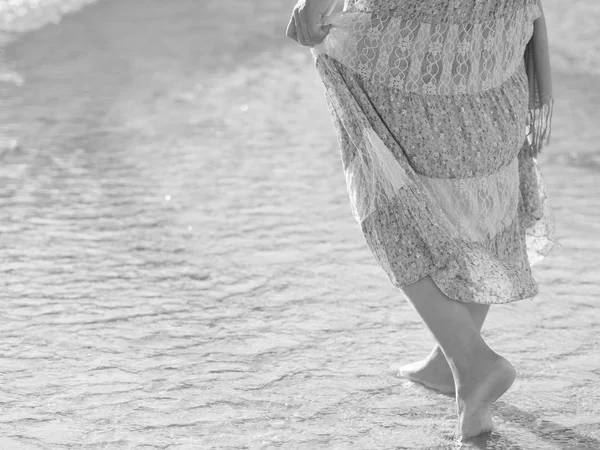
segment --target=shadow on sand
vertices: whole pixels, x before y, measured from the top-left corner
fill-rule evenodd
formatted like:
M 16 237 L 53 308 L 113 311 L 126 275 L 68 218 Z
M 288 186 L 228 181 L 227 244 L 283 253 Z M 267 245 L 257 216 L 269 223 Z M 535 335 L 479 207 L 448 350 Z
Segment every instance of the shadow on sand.
M 542 419 L 502 401 L 497 401 L 492 409 L 494 415 L 499 416 L 506 422 L 517 426 L 536 436 L 539 440 L 564 450 L 595 450 L 600 449 L 600 440 L 583 435 L 566 426 L 550 421 Z M 526 450 L 517 443 L 512 442 L 500 433 L 495 431 L 490 433 L 484 433 L 462 444 L 456 448 L 468 448 L 486 450 Z

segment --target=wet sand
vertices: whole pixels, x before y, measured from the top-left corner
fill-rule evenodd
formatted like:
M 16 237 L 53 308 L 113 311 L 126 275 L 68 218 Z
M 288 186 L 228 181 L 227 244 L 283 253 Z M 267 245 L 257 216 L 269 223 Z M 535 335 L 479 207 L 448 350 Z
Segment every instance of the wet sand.
M 460 446 L 454 441 L 455 411 L 453 400 L 385 374 L 391 364 L 423 358 L 434 342 L 412 309 L 373 260 L 350 212 L 338 150 L 321 87 L 307 51 L 282 37 L 291 3 L 211 1 L 106 0 L 9 44 L 4 55 L 24 83 L 0 82 L 0 185 L 1 315 L 0 350 L 3 360 L 0 448 L 257 448 L 380 448 L 599 449 L 600 445 L 600 287 L 599 82 L 598 77 L 557 70 L 554 140 L 540 158 L 563 247 L 534 268 L 541 294 L 533 300 L 492 307 L 483 334 L 493 348 L 514 363 L 520 377 L 493 409 L 496 430 L 487 441 Z

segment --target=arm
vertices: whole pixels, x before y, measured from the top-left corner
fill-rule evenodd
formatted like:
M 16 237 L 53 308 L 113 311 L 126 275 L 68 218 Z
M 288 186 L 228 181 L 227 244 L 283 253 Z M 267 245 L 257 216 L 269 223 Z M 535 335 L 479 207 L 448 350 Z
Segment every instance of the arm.
M 322 42 L 329 30 L 330 26 L 323 27 L 321 24 L 324 17 L 343 8 L 343 0 L 299 0 L 294 9 L 286 32 L 287 36 L 301 44 L 307 46 L 311 46 Z

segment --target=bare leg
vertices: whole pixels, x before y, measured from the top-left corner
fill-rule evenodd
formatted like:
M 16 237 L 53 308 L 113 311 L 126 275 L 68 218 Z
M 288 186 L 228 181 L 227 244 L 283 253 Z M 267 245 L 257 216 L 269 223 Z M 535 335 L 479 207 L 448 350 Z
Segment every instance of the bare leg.
M 514 381 L 516 375 L 513 367 L 508 361 L 493 351 L 483 340 L 466 304 L 451 300 L 440 291 L 430 277 L 426 277 L 418 282 L 404 288 L 404 292 L 412 305 L 432 333 L 447 360 L 454 378 L 459 425 L 462 439 L 467 439 L 492 429 L 491 404 L 507 391 Z
M 420 383 L 427 387 L 448 395 L 455 394 L 454 378 L 450 367 L 440 347 L 436 344 L 432 351 L 425 359 L 393 369 L 393 375 L 409 379 Z M 477 330 L 481 330 L 490 307 L 489 305 L 465 303 Z

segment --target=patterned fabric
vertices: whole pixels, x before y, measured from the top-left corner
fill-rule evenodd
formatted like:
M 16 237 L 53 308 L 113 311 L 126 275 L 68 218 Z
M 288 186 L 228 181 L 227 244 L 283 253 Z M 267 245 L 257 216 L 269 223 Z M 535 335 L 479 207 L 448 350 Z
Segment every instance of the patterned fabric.
M 371 251 L 396 287 L 401 288 L 429 275 L 445 294 L 456 301 L 478 303 L 505 303 L 534 297 L 538 289 L 529 266 L 545 257 L 556 244 L 551 214 L 537 160 L 524 150 L 529 99 L 523 52 L 533 30 L 532 21 L 540 14 L 535 2 L 524 0 L 347 0 L 343 14 L 332 19 L 333 26 L 327 39 L 313 51 L 317 69 L 322 78 L 338 137 L 352 209 Z
M 322 50 L 369 80 L 409 92 L 449 95 L 456 93 L 473 93 L 499 86 L 511 76 L 523 61 L 524 46 L 532 34 L 534 20 L 541 15 L 536 2 L 511 2 L 490 0 L 478 1 L 445 1 L 429 2 L 421 0 L 401 1 L 380 1 L 380 8 L 373 10 L 376 3 L 372 0 L 357 3 L 341 14 L 332 17 L 325 23 L 334 25 Z M 479 11 L 483 17 L 476 22 L 462 20 L 464 16 L 471 17 Z M 452 12 L 444 14 L 442 5 L 449 6 Z M 508 3 L 513 8 L 506 8 Z

